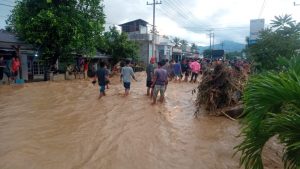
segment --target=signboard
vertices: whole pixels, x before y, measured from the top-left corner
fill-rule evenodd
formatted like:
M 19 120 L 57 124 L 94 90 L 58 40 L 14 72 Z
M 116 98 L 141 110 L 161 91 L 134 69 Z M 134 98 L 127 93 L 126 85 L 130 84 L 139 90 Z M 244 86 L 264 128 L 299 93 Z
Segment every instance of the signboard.
M 182 49 L 174 47 L 173 48 L 172 52 L 175 53 L 182 53 Z
M 264 29 L 264 25 L 265 21 L 264 19 L 253 19 L 255 20 L 250 20 L 250 34 L 249 41 L 250 41 L 249 43 L 251 44 L 256 43 L 257 38 L 258 39 L 260 31 L 262 31 Z

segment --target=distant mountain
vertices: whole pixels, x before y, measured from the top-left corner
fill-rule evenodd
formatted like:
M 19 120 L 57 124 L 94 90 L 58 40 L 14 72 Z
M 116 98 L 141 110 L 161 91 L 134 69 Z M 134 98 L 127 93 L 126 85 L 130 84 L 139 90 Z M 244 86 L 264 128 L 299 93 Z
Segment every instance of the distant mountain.
M 241 51 L 245 48 L 245 44 L 243 44 L 231 41 L 223 41 L 223 44 L 216 44 L 214 45 L 214 49 L 224 49 L 226 53 L 227 52 L 232 52 L 236 51 L 240 52 Z M 209 46 L 198 46 L 198 51 L 202 54 L 205 49 L 209 49 Z

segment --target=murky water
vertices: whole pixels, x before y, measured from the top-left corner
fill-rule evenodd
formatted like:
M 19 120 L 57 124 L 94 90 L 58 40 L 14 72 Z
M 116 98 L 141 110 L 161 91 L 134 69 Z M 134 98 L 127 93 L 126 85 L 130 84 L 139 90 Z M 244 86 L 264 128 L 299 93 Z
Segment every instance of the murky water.
M 197 85 L 184 83 L 170 83 L 167 92 L 166 103 L 150 106 L 151 100 L 145 96 L 145 74 L 141 72 L 138 76 L 139 82 L 133 82 L 130 96 L 126 98 L 122 97 L 124 87 L 118 82 L 118 78 L 113 79 L 106 97 L 98 101 L 98 87 L 92 85 L 90 81 L 78 80 L 58 82 L 46 82 L 27 84 L 23 87 L 5 86 L 0 86 L 0 169 L 6 169 L 239 169 L 238 156 L 232 157 L 234 152 L 233 147 L 241 141 L 236 137 L 239 133 L 239 123 L 222 117 L 211 117 L 203 115 L 196 120 L 193 116 L 194 111 L 192 90 Z M 272 142 L 270 147 L 266 149 L 265 163 L 268 169 L 283 168 L 278 162 L 280 158 L 273 149 L 275 142 Z

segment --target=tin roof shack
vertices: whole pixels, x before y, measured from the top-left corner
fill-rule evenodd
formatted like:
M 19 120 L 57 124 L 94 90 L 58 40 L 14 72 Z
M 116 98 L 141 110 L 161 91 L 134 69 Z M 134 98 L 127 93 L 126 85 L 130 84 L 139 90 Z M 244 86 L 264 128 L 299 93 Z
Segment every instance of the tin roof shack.
M 19 77 L 17 77 L 26 81 L 28 80 L 29 72 L 31 71 L 29 65 L 29 61 L 28 63 L 29 58 L 34 56 L 35 51 L 33 46 L 20 40 L 19 39 L 15 34 L 8 32 L 4 30 L 0 30 L 0 54 L 2 57 L 3 55 L 5 60 L 11 60 L 13 56 L 19 57 L 21 64 L 19 72 Z

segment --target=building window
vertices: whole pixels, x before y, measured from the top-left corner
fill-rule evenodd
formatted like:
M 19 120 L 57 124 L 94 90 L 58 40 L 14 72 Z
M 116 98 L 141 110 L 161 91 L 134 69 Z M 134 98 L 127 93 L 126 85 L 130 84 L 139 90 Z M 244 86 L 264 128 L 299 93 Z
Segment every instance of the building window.
M 34 61 L 33 64 L 33 74 L 35 75 L 39 75 L 44 74 L 44 70 L 43 65 L 41 61 Z

